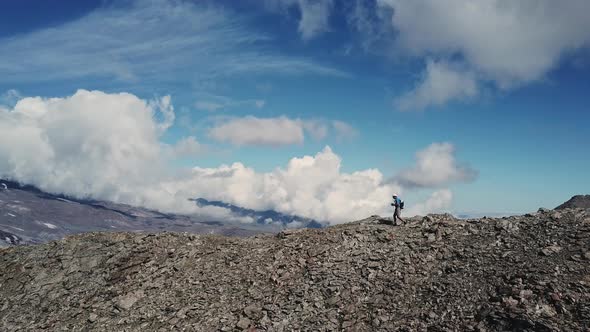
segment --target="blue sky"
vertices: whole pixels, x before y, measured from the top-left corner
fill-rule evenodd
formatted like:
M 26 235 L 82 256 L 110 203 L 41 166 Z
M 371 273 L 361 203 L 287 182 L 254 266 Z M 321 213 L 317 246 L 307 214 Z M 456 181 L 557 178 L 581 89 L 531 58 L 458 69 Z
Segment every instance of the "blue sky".
M 499 0 L 486 0 L 477 4 L 460 0 L 448 1 L 361 0 L 173 1 L 54 1 L 2 1 L 0 10 L 0 103 L 10 109 L 21 98 L 40 96 L 44 98 L 73 96 L 79 89 L 103 91 L 108 94 L 126 92 L 148 101 L 170 96 L 175 115 L 175 123 L 160 136 L 161 142 L 172 146 L 189 136 L 201 147 L 170 161 L 179 172 L 188 167 L 214 168 L 239 162 L 262 174 L 284 167 L 293 157 L 314 156 L 328 145 L 341 160 L 342 174 L 376 168 L 383 176 L 383 188 L 402 191 L 408 205 L 426 201 L 442 189 L 452 192 L 452 199 L 432 209 L 474 213 L 506 213 L 532 211 L 541 206 L 554 207 L 575 194 L 587 193 L 590 187 L 588 143 L 590 70 L 590 24 L 583 13 L 590 7 L 586 1 L 570 0 L 561 5 L 546 1 L 523 1 L 516 4 Z M 249 205 L 229 193 L 224 198 Z M 268 203 L 265 207 L 281 209 L 282 204 Z M 290 206 L 285 212 L 306 213 Z M 20 174 L 12 168 L 5 174 Z M 417 154 L 425 154 L 423 165 Z

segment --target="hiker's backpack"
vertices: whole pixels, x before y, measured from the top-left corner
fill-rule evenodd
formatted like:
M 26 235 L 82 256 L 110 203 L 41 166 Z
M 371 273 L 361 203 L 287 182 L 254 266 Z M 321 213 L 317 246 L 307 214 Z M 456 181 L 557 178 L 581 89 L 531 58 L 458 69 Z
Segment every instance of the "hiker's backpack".
M 404 209 L 404 201 L 402 200 L 400 200 L 400 209 Z

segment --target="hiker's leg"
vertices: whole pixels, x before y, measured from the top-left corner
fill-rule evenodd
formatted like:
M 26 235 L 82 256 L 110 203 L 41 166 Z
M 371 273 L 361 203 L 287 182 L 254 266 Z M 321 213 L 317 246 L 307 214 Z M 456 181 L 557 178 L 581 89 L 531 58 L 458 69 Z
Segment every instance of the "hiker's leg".
M 398 211 L 396 207 L 393 214 L 393 223 L 395 226 L 397 219 L 396 220 L 397 215 L 397 211 Z
M 397 218 L 398 218 L 404 223 L 406 222 L 404 221 L 406 220 L 402 219 L 400 209 L 396 209 L 395 212 L 396 216 L 397 214 Z

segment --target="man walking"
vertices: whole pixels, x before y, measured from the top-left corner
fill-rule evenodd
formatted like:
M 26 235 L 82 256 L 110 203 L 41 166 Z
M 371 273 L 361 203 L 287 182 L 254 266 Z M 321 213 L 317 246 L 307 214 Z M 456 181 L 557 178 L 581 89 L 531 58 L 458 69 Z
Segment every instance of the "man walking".
M 405 224 L 405 222 L 401 217 L 401 210 L 404 206 L 404 202 L 399 198 L 398 198 L 397 194 L 392 195 L 394 202 L 390 204 L 395 208 L 393 215 L 393 224 L 397 226 L 397 220 L 399 217 L 399 220 Z

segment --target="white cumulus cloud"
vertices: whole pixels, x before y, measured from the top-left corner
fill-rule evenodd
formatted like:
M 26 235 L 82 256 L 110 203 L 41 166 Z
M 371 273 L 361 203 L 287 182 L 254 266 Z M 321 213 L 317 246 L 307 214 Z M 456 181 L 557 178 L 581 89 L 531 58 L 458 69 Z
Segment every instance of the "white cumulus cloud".
M 197 213 L 197 209 L 183 198 L 161 188 L 161 180 L 168 178 L 169 147 L 160 142 L 161 135 L 174 118 L 169 95 L 150 103 L 127 93 L 108 94 L 98 91 L 79 90 L 74 95 L 64 98 L 49 98 L 33 97 L 20 99 L 12 109 L 0 110 L 0 178 L 7 178 L 34 185 L 49 192 L 66 194 L 81 198 L 89 197 L 142 206 L 169 211 Z M 180 141 L 174 149 L 181 154 L 193 152 L 198 144 L 193 138 Z M 220 209 L 209 209 L 209 212 L 218 214 Z
M 333 120 L 332 123 L 333 130 L 335 131 L 335 135 L 338 140 L 342 140 L 351 139 L 357 137 L 359 134 L 357 130 L 351 125 L 343 121 L 337 120 Z
M 189 136 L 181 139 L 174 145 L 172 147 L 173 155 L 176 157 L 192 157 L 201 154 L 206 151 L 206 147 L 202 144 L 198 142 L 194 136 Z
M 316 120 L 309 120 L 302 123 L 304 128 L 312 137 L 313 138 L 317 140 L 321 140 L 325 138 L 328 134 L 329 129 L 327 125 L 322 121 Z
M 253 146 L 280 146 L 296 144 L 302 144 L 307 133 L 315 140 L 320 140 L 325 138 L 332 132 L 337 140 L 348 139 L 355 138 L 358 134 L 357 130 L 349 124 L 343 121 L 335 120 L 329 122 L 324 120 L 312 119 L 308 120 L 296 119 L 292 119 L 285 116 L 266 118 L 261 118 L 253 116 L 227 118 L 217 123 L 209 132 L 209 136 L 214 139 L 221 142 L 226 142 L 238 146 L 252 145 Z
M 391 184 L 383 182 L 383 175 L 375 168 L 346 174 L 340 170 L 342 159 L 327 147 L 314 156 L 307 156 L 291 159 L 285 168 L 279 168 L 269 173 L 260 173 L 240 163 L 212 168 L 193 168 L 192 179 L 185 179 L 180 183 L 169 184 L 181 191 L 194 192 L 208 199 L 219 200 L 254 209 L 272 209 L 285 213 L 295 214 L 333 223 L 344 222 L 362 218 L 374 214 L 389 214 L 390 193 L 402 190 L 397 184 Z
M 438 89 L 431 89 L 432 97 L 422 97 L 422 100 L 449 100 L 455 97 L 462 99 L 472 88 L 471 78 L 465 78 L 465 74 L 472 72 L 477 73 L 477 79 L 492 82 L 501 89 L 510 88 L 542 79 L 550 71 L 559 65 L 560 61 L 569 54 L 590 45 L 590 21 L 587 14 L 590 10 L 590 2 L 583 0 L 556 1 L 548 0 L 524 0 L 520 1 L 500 0 L 483 0 L 479 1 L 463 0 L 438 1 L 434 0 L 417 1 L 409 0 L 378 0 L 380 8 L 390 9 L 390 22 L 396 33 L 397 42 L 400 49 L 411 55 L 433 57 L 449 62 L 453 59 L 460 59 L 469 70 L 462 71 L 464 79 L 456 79 L 446 82 L 457 86 L 448 88 L 445 98 L 437 97 Z M 430 92 L 426 89 L 421 91 L 425 93 Z M 421 102 L 415 102 L 419 107 Z
M 304 139 L 304 133 L 301 121 L 297 120 L 293 120 L 283 116 L 276 118 L 259 118 L 251 116 L 240 118 L 233 118 L 210 129 L 209 136 L 214 139 L 221 142 L 227 142 L 237 146 L 250 145 L 278 146 L 303 143 Z
M 396 106 L 401 110 L 420 110 L 432 106 L 440 106 L 452 100 L 462 100 L 472 98 L 478 95 L 478 84 L 475 76 L 473 73 L 460 68 L 454 68 L 449 64 L 443 61 L 439 62 L 428 60 L 424 76 L 414 89 L 398 98 L 395 102 Z
M 455 158 L 455 149 L 453 145 L 449 143 L 433 143 L 425 149 L 416 153 L 416 164 L 411 168 L 403 170 L 396 176 L 396 180 L 403 186 L 408 187 L 423 187 L 425 188 L 438 187 L 454 182 L 466 182 L 473 181 L 477 176 L 477 171 L 465 165 L 458 164 Z
M 426 215 L 432 213 L 448 212 L 448 209 L 451 207 L 453 196 L 451 191 L 447 189 L 441 189 L 433 192 L 427 200 L 416 204 L 410 205 L 408 209 L 404 210 L 404 214 L 409 216 L 422 215 Z

